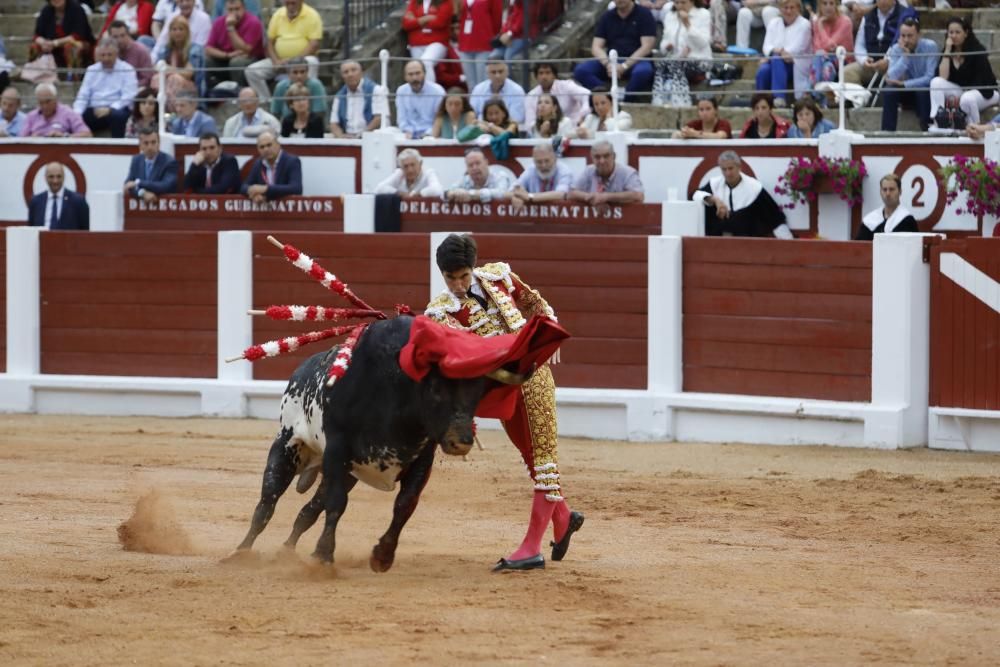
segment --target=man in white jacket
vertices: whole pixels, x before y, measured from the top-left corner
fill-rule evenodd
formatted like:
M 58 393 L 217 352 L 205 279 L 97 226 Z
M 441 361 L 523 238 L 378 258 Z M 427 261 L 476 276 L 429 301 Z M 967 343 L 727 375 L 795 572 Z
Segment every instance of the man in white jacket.
M 409 199 L 417 197 L 430 198 L 440 198 L 443 194 L 443 189 L 436 174 L 432 169 L 423 167 L 421 154 L 416 149 L 408 148 L 400 152 L 397 159 L 398 167 L 391 176 L 376 185 L 375 194 L 398 194 L 404 199 Z

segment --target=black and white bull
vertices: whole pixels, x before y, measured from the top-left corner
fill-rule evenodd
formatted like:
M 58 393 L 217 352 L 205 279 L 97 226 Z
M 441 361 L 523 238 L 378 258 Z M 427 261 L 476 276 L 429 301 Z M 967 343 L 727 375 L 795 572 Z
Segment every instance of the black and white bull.
M 409 338 L 412 316 L 371 323 L 355 347 L 348 371 L 329 389 L 325 385 L 337 348 L 310 357 L 296 369 L 285 390 L 280 407 L 280 429 L 270 449 L 262 483 L 261 495 L 249 531 L 237 550 L 248 550 L 272 517 L 276 503 L 298 473 L 298 492 L 305 493 L 322 470 L 322 479 L 312 499 L 300 510 L 285 546 L 293 549 L 301 535 L 313 525 L 321 512 L 326 511 L 325 526 L 312 555 L 323 562 L 333 562 L 336 527 L 347 506 L 348 493 L 359 480 L 389 492 L 400 482 L 390 526 L 373 549 L 369 564 L 376 572 L 385 572 L 392 566 L 400 532 L 416 508 L 421 493 L 429 477 L 438 442 L 445 454 L 466 455 L 474 442 L 473 415 L 489 381 L 486 377 L 462 380 L 448 379 L 433 369 L 420 383 L 414 381 L 399 368 L 398 355 Z M 523 382 L 525 378 L 501 370 L 489 376 L 508 383 Z

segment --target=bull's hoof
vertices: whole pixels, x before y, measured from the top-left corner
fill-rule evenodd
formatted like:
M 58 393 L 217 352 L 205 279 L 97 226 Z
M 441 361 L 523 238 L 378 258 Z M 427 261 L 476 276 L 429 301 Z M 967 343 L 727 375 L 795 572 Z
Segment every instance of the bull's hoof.
M 377 573 L 382 573 L 386 572 L 392 567 L 394 560 L 394 553 L 389 552 L 389 550 L 384 548 L 377 544 L 373 549 L 369 562 L 371 569 Z

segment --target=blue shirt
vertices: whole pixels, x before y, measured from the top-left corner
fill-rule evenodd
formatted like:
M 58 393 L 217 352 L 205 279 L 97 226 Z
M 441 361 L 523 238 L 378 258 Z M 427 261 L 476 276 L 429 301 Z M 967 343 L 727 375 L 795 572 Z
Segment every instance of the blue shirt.
M 515 182 L 531 194 L 547 192 L 569 192 L 572 186 L 573 175 L 570 169 L 561 162 L 557 160 L 554 174 L 548 179 L 541 179 L 534 163 L 526 168 Z
M 19 137 L 27 117 L 25 113 L 19 110 L 17 111 L 12 119 L 8 121 L 0 115 L 0 128 L 5 129 L 8 137 Z
M 649 9 L 636 4 L 627 17 L 622 18 L 615 8 L 606 11 L 599 20 L 593 36 L 605 39 L 605 49 L 609 52 L 613 49 L 617 50 L 620 61 L 629 56 L 641 47 L 641 37 L 656 37 L 657 23 Z
M 137 93 L 137 78 L 134 67 L 119 58 L 112 69 L 106 70 L 101 63 L 95 63 L 87 68 L 82 84 L 73 106 L 74 111 L 82 115 L 87 108 L 109 107 L 113 109 L 130 108 Z
M 493 92 L 491 81 L 487 79 L 481 82 L 474 87 L 470 96 L 470 103 L 474 110 L 477 117 L 482 118 L 482 110 L 486 103 L 494 97 L 500 97 L 506 106 L 511 119 L 520 125 L 525 125 L 525 91 L 520 85 L 510 79 L 506 79 L 498 94 Z
M 822 119 L 814 126 L 811 138 L 816 138 L 834 129 L 832 122 L 826 119 Z M 786 135 L 786 138 L 795 139 L 800 139 L 804 138 L 801 131 L 797 125 L 792 125 L 789 129 Z
M 420 92 L 414 92 L 409 84 L 403 84 L 396 89 L 397 124 L 399 128 L 408 133 L 415 139 L 420 138 L 432 129 L 436 114 L 446 93 L 443 87 L 436 83 L 425 81 Z
M 913 54 L 905 53 L 898 43 L 894 43 L 888 50 L 887 55 L 889 62 L 886 78 L 890 80 L 897 80 L 902 81 L 904 87 L 928 88 L 932 78 L 937 75 L 940 49 L 932 39 L 920 38 Z
M 172 134 L 194 138 L 199 138 L 204 132 L 218 133 L 214 119 L 206 113 L 200 110 L 196 110 L 189 121 L 178 116 L 174 117 L 171 123 L 169 130 Z

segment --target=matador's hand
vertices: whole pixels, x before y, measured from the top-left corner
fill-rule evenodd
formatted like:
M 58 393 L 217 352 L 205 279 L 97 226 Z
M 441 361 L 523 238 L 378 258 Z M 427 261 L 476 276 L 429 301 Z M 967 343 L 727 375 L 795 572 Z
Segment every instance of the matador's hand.
M 554 354 L 549 359 L 550 364 L 554 365 L 560 363 L 561 359 L 561 349 L 557 348 Z

